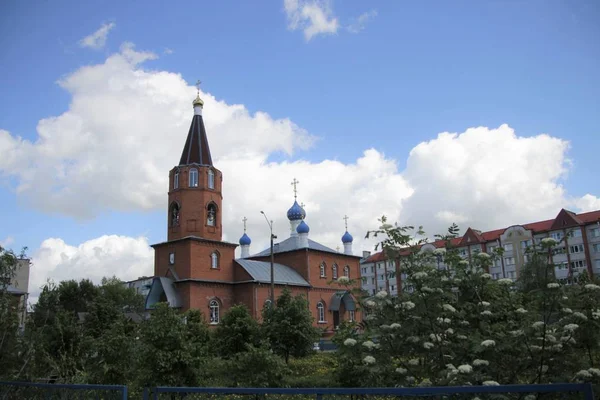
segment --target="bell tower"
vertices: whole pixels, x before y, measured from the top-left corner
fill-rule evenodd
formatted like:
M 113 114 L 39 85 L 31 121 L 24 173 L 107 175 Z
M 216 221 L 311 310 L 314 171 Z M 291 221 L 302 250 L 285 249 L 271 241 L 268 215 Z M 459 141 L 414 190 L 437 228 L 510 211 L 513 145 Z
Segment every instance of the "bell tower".
M 222 241 L 222 172 L 216 169 L 213 165 L 202 114 L 204 101 L 199 97 L 199 81 L 198 84 L 198 94 L 193 103 L 194 114 L 180 160 L 179 165 L 175 166 L 169 173 L 168 210 L 167 224 L 168 228 L 168 241 L 176 240 L 191 236 L 216 241 Z

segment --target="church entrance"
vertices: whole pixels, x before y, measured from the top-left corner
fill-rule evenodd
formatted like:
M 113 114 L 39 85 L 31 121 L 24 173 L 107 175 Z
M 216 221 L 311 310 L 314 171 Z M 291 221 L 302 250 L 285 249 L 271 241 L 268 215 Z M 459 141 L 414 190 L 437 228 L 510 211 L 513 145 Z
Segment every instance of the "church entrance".
M 333 311 L 333 322 L 334 328 L 337 328 L 339 326 L 340 320 L 339 311 Z

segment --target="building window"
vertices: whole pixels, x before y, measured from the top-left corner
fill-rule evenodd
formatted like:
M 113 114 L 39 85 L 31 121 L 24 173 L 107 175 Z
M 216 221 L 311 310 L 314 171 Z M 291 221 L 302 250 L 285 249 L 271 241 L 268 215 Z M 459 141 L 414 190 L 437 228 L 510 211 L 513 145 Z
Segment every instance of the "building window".
M 600 269 L 600 259 L 596 259 L 595 262 L 595 267 L 596 269 Z
M 375 279 L 373 276 L 371 279 L 371 284 L 375 284 Z
M 337 264 L 333 264 L 332 269 L 332 277 L 334 280 L 338 278 L 338 268 Z
M 570 248 L 570 254 L 577 253 L 583 252 L 584 249 L 583 244 L 580 244 L 576 245 L 571 245 Z
M 325 323 L 325 306 L 323 302 L 321 300 L 318 304 L 317 302 L 318 321 L 320 323 Z
M 593 247 L 594 252 L 599 253 L 600 253 L 600 244 L 593 244 L 592 248 Z
M 198 187 L 198 170 L 195 168 L 193 168 L 189 170 L 189 187 Z
M 500 277 L 500 273 L 492 273 L 492 279 L 494 280 L 498 280 Z
M 504 245 L 503 246 L 504 250 L 508 252 L 509 251 L 513 251 L 513 244 L 509 243 Z
M 219 255 L 216 251 L 211 254 L 211 267 L 212 269 L 216 269 L 219 268 Z
M 371 273 L 374 273 L 374 266 L 371 266 Z
M 515 271 L 510 271 L 506 272 L 507 277 L 513 279 L 515 278 L 515 273 L 516 275 Z
M 393 285 L 391 285 L 391 291 L 394 291 L 395 290 L 395 286 Z
M 350 322 L 354 322 L 355 320 L 355 311 L 351 310 L 350 312 L 349 310 L 349 320 Z
M 372 295 L 375 295 L 375 289 L 372 289 Z
M 176 171 L 174 174 L 173 184 L 173 188 L 176 189 L 179 187 L 179 171 Z
M 569 232 L 569 237 L 576 238 L 581 237 L 582 235 L 581 229 L 576 229 Z
M 169 211 L 170 217 L 170 226 L 178 226 L 180 221 L 180 207 L 178 203 L 177 202 L 173 202 L 170 207 L 170 213 Z
M 320 277 L 324 278 L 325 276 L 326 278 L 326 267 L 325 263 L 321 263 L 320 266 Z
M 568 268 L 567 263 L 568 262 L 563 262 L 555 264 L 557 269 L 562 270 L 564 270 Z
M 524 249 L 528 249 L 526 248 L 531 247 L 532 243 L 532 241 L 530 240 L 524 240 L 526 241 L 521 241 L 521 247 Z
M 271 300 L 270 299 L 266 299 L 268 300 L 265 300 L 264 304 L 264 308 L 267 308 L 271 306 L 272 304 Z
M 571 264 L 571 268 L 574 269 L 581 269 L 586 268 L 586 261 L 584 260 L 578 260 L 576 261 L 572 261 Z
M 562 240 L 563 236 L 563 233 L 561 232 L 552 232 L 550 235 L 550 237 L 558 241 Z
M 217 211 L 216 204 L 212 203 L 208 205 L 207 210 L 207 225 L 210 226 L 214 226 L 216 225 Z
M 592 238 L 596 238 L 600 237 L 600 228 L 594 228 L 590 230 L 590 235 Z
M 350 270 L 349 266 L 345 266 L 344 269 L 344 276 L 348 278 L 350 278 Z
M 467 250 L 463 248 L 464 249 L 459 249 L 458 252 L 461 257 L 466 257 L 467 255 Z
M 211 300 L 209 304 L 210 324 L 217 324 L 220 322 L 219 313 L 219 308 L 220 308 L 219 304 L 217 300 Z
M 213 170 L 209 169 L 208 172 L 208 188 L 210 189 L 214 189 L 214 179 L 215 175 Z
M 556 247 L 551 250 L 553 256 L 556 255 L 560 254 L 564 254 L 566 251 L 565 247 Z
M 513 257 L 506 257 L 504 258 L 505 262 L 505 265 L 513 265 L 515 264 L 514 259 Z

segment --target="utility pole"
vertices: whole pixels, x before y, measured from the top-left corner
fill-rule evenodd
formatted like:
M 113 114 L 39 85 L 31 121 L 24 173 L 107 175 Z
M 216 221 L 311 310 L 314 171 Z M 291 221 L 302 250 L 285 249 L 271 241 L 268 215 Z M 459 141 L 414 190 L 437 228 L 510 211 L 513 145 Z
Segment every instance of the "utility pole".
M 260 211 L 263 215 L 270 229 L 270 287 L 271 285 L 270 296 L 271 306 L 275 308 L 275 304 L 274 287 L 275 289 L 274 280 L 274 240 L 278 237 L 273 234 L 273 221 L 268 219 L 264 211 Z

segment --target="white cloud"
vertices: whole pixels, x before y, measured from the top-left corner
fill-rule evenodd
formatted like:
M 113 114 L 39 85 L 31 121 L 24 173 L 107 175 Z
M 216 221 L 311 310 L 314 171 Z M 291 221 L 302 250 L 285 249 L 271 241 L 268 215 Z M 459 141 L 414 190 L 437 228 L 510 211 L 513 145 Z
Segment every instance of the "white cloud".
M 0 241 L 0 247 L 7 248 L 13 243 L 14 243 L 14 238 L 10 236 L 7 236 L 5 239 L 1 240 Z
M 201 93 L 205 103 L 204 116 L 215 165 L 224 172 L 223 224 L 226 241 L 237 241 L 242 231 L 241 217 L 249 217 L 248 233 L 253 238 L 252 253 L 267 247 L 267 225 L 259 211 L 264 210 L 275 222 L 275 233 L 283 240 L 290 234 L 285 214 L 293 201 L 290 183 L 293 177 L 299 178 L 299 201 L 305 202 L 312 238 L 335 249 L 344 231 L 343 214 L 350 215 L 349 230 L 355 236 L 354 250 L 372 249 L 373 242 L 363 240 L 366 230 L 377 227 L 377 218 L 384 214 L 392 221 L 423 225 L 428 233 L 439 233 L 452 222 L 481 229 L 490 229 L 552 217 L 563 207 L 579 209 L 598 208 L 598 198 L 590 194 L 580 198 L 568 196 L 561 184 L 570 167 L 566 141 L 546 135 L 519 137 L 507 124 L 496 128 L 471 128 L 462 133 L 441 133 L 433 140 L 419 144 L 409 154 L 406 171 L 398 171 L 396 159 L 370 148 L 357 161 L 347 164 L 335 160 L 266 162 L 271 154 L 282 153 L 289 156 L 314 144 L 317 139 L 285 117 L 277 120 L 262 111 L 251 115 L 243 105 L 226 103 L 207 93 Z M 43 212 L 63 214 L 77 218 L 90 218 L 111 210 L 166 210 L 167 172 L 177 163 L 192 117 L 191 103 L 196 91 L 174 72 L 143 70 L 143 62 L 156 58 L 154 53 L 136 51 L 132 44 L 126 44 L 102 64 L 84 66 L 58 82 L 72 96 L 69 108 L 63 114 L 39 121 L 36 141 L 24 140 L 0 129 L 0 174 L 15 179 L 17 196 Z M 38 287 L 51 277 L 55 280 L 88 277 L 97 279 L 115 274 L 124 280 L 152 273 L 152 252 L 145 238 L 104 236 L 87 242 L 67 244 L 59 239 L 47 239 L 35 253 L 31 288 Z
M 301 29 L 303 30 L 306 41 L 310 41 L 314 36 L 321 34 L 336 34 L 340 26 L 338 20 L 333 14 L 329 0 L 284 0 L 284 8 L 287 16 L 288 24 L 288 29 L 293 30 Z
M 107 24 L 103 24 L 98 30 L 80 40 L 79 43 L 80 47 L 86 47 L 91 48 L 96 50 L 101 49 L 105 46 L 108 34 L 115 26 L 117 25 L 113 22 Z
M 351 24 L 347 26 L 347 30 L 352 33 L 358 33 L 365 29 L 367 23 L 376 17 L 378 14 L 377 10 L 371 10 L 364 13 L 354 20 Z
M 55 282 L 73 279 L 77 280 L 87 278 L 98 284 L 103 277 L 116 276 L 123 280 L 132 280 L 142 276 L 151 276 L 153 272 L 154 253 L 145 237 L 134 238 L 114 235 L 105 235 L 98 238 L 87 241 L 76 246 L 70 245 L 57 238 L 50 238 L 43 241 L 37 251 L 33 254 L 29 286 L 31 302 L 35 303 L 40 292 L 40 288 L 50 279 Z
M 583 212 L 599 210 L 600 208 L 600 198 L 590 194 L 586 194 L 580 198 L 574 199 L 573 203 L 575 207 L 579 209 Z

